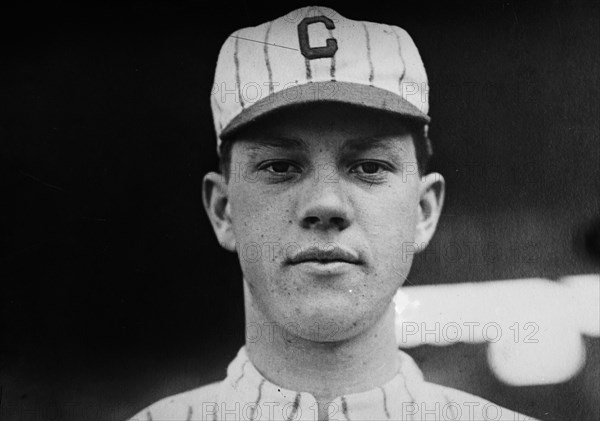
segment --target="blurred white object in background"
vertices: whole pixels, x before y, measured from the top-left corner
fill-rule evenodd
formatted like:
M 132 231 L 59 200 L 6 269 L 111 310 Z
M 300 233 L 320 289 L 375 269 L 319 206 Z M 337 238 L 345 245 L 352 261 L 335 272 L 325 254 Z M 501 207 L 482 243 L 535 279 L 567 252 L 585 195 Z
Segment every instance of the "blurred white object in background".
M 585 344 L 581 335 L 600 337 L 600 274 L 563 277 L 559 282 L 542 279 L 525 279 L 409 287 L 400 288 L 395 297 L 397 342 L 402 349 L 426 344 L 444 346 L 459 342 L 470 343 L 488 343 L 488 362 L 495 375 L 506 384 L 517 386 L 550 384 L 563 382 L 573 377 L 585 364 Z

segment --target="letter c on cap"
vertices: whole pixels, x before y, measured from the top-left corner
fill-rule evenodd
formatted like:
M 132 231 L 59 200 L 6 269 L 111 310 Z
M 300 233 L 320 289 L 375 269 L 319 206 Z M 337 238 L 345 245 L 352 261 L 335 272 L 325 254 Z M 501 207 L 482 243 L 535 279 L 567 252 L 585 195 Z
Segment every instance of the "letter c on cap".
M 305 17 L 298 25 L 298 32 L 301 54 L 308 59 L 313 59 L 331 57 L 335 54 L 338 48 L 337 41 L 335 38 L 328 38 L 326 41 L 326 46 L 320 47 L 315 47 L 311 48 L 308 35 L 308 25 L 316 23 L 322 22 L 327 29 L 331 30 L 335 28 L 335 26 L 332 20 L 325 16 L 316 16 L 312 17 Z

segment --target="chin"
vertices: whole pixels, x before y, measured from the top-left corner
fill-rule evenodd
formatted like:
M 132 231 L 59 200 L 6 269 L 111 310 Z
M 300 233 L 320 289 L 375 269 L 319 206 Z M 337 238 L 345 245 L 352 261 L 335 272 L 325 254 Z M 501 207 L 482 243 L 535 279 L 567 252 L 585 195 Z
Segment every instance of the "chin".
M 365 331 L 376 319 L 375 315 L 365 310 L 367 306 L 365 304 L 361 305 L 354 300 L 339 296 L 337 300 L 325 299 L 317 299 L 302 303 L 296 302 L 285 308 L 281 324 L 289 338 L 296 336 L 309 341 L 327 343 L 337 342 L 350 339 Z

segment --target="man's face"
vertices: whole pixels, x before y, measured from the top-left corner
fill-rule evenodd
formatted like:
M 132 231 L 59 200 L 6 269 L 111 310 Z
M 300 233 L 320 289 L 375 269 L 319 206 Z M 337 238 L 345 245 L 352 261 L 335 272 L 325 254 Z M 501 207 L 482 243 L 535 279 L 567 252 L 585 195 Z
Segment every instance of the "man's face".
M 227 187 L 228 202 L 233 234 L 243 273 L 256 306 L 272 321 L 307 339 L 326 341 L 349 338 L 363 331 L 378 319 L 388 307 L 395 292 L 405 280 L 411 267 L 415 230 L 418 219 L 422 182 L 418 173 L 412 136 L 397 118 L 349 107 L 323 104 L 285 110 L 256 124 L 232 145 L 231 172 Z

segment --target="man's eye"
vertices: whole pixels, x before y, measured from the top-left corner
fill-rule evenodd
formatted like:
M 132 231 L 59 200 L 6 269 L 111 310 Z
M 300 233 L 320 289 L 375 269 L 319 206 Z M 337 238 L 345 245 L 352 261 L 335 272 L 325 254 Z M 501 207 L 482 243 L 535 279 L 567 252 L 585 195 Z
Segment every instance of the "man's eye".
M 272 164 L 268 167 L 271 168 L 273 172 L 278 173 L 283 173 L 288 172 L 291 166 L 289 163 L 282 162 L 278 162 L 273 164 Z
M 358 164 L 353 168 L 353 172 L 364 174 L 376 174 L 380 172 L 387 169 L 383 164 L 377 162 L 369 161 L 367 162 L 363 162 Z
M 299 172 L 298 167 L 288 162 L 284 161 L 277 161 L 268 163 L 262 165 L 260 169 L 266 170 L 271 173 L 276 174 L 285 174 L 293 172 Z

